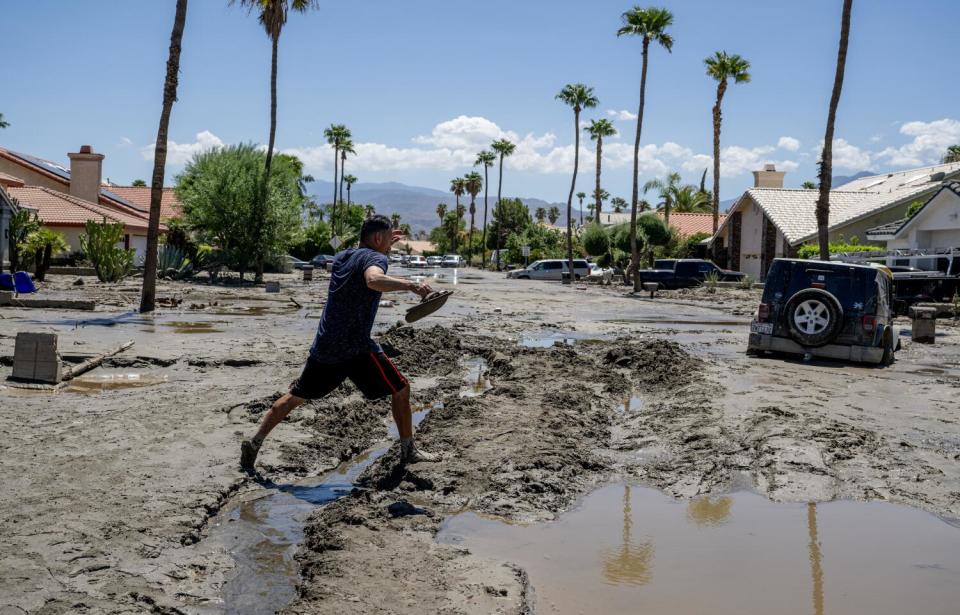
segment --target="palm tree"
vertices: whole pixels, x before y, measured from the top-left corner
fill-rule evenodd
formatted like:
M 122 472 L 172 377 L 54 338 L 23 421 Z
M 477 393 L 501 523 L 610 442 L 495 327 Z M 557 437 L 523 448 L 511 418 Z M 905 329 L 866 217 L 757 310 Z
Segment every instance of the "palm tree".
M 481 268 L 486 268 L 486 243 L 488 190 L 489 186 L 488 175 L 488 169 L 496 162 L 496 154 L 487 150 L 483 150 L 477 154 L 474 166 L 482 165 L 484 169 L 484 207 L 483 226 L 481 242 Z
M 596 154 L 596 176 L 595 180 L 596 214 L 596 220 L 602 211 L 602 204 L 599 198 L 601 187 L 601 175 L 602 145 L 603 137 L 612 136 L 618 134 L 612 122 L 605 118 L 597 120 L 591 120 L 590 125 L 584 128 L 589 134 L 591 139 L 597 141 Z
M 546 220 L 547 214 L 545 207 L 538 207 L 535 212 L 535 217 L 539 224 L 543 225 L 545 218 Z
M 350 174 L 343 176 L 343 180 L 346 184 L 347 188 L 347 201 L 348 207 L 351 203 L 351 189 L 353 184 L 357 182 L 357 178 Z
M 155 308 L 156 274 L 158 255 L 158 240 L 167 146 L 169 119 L 176 96 L 182 41 L 188 0 L 177 0 L 174 21 L 170 39 L 160 120 L 154 150 L 154 164 L 152 180 L 146 254 L 140 309 L 141 313 L 152 312 Z M 0 114 L 0 127 L 7 127 Z
M 611 200 L 611 204 L 613 207 L 615 213 L 621 213 L 627 204 L 627 203 L 623 198 L 619 197 L 613 197 Z
M 960 144 L 956 144 L 948 147 L 947 150 L 942 159 L 942 163 L 946 164 L 949 163 L 960 162 Z M 0 120 L 2 119 L 2 114 L 0 114 Z M 2 125 L 2 120 L 0 123 Z
M 686 185 L 676 186 L 672 192 L 672 211 L 679 213 L 704 213 L 712 211 L 711 199 L 708 193 L 701 192 L 696 185 L 688 184 Z
M 807 181 L 802 182 L 801 188 L 808 190 L 813 190 L 817 189 L 817 186 L 815 182 L 807 180 Z
M 4 129 L 8 127 L 9 127 L 9 123 L 4 120 L 2 115 L 4 114 L 0 113 L 0 129 Z
M 587 219 L 588 223 L 593 221 L 595 218 L 594 219 L 594 215 L 596 208 L 596 204 L 594 203 L 590 203 L 586 206 L 590 212 Z
M 340 165 L 339 194 L 339 202 L 343 204 L 343 187 L 345 180 L 345 165 L 348 154 L 356 154 L 353 144 L 352 139 L 345 139 L 339 146 L 341 164 Z
M 393 213 L 392 215 L 391 213 L 391 218 L 392 224 L 394 229 L 399 229 L 401 216 L 399 213 Z
M 551 206 L 548 211 L 548 218 L 551 224 L 551 225 L 555 225 L 560 216 L 560 212 L 559 208 L 555 206 Z
M 836 113 L 842 88 L 849 36 L 852 0 L 844 0 L 841 22 L 841 29 L 835 77 L 829 108 L 823 148 L 820 164 L 819 185 L 819 193 L 816 208 L 816 214 L 818 230 L 818 241 L 821 260 L 829 260 L 829 213 L 830 205 L 829 200 L 832 181 L 832 144 L 834 132 Z
M 585 192 L 580 191 L 575 194 L 579 202 L 580 220 L 580 226 L 583 226 L 583 199 L 587 196 Z
M 721 108 L 722 100 L 728 86 L 728 80 L 732 79 L 734 83 L 745 83 L 750 81 L 750 75 L 748 71 L 750 67 L 750 62 L 736 54 L 730 55 L 725 51 L 718 51 L 704 60 L 707 75 L 718 81 L 715 103 L 712 110 L 713 128 L 713 234 L 717 232 L 719 224 L 719 199 Z
M 639 269 L 640 263 L 639 247 L 637 242 L 636 219 L 639 197 L 639 150 L 644 112 L 646 80 L 647 75 L 649 46 L 651 41 L 660 45 L 670 52 L 674 41 L 671 35 L 666 32 L 667 28 L 673 24 L 673 15 L 669 10 L 655 7 L 644 8 L 636 6 L 622 14 L 622 25 L 617 32 L 617 36 L 639 36 L 642 40 L 642 62 L 639 104 L 634 149 L 630 233 L 631 257 L 631 269 L 635 293 L 640 290 L 640 280 L 636 273 Z
M 277 122 L 277 78 L 279 38 L 286 23 L 290 11 L 304 13 L 318 6 L 317 0 L 231 0 L 231 4 L 236 3 L 248 8 L 249 12 L 256 12 L 259 22 L 270 39 L 272 46 L 270 91 L 271 95 L 270 128 L 264 167 L 263 183 L 260 191 L 259 216 L 261 220 L 266 216 L 266 203 L 275 142 Z M 255 282 L 262 282 L 264 258 L 262 242 L 256 241 L 258 251 L 256 269 Z M 262 232 L 262 224 L 258 224 L 254 231 L 259 236 Z
M 458 177 L 451 180 L 450 190 L 455 196 L 456 204 L 455 209 L 458 213 L 458 218 L 463 216 L 459 213 L 461 208 L 460 201 L 460 197 L 466 192 L 465 181 L 463 177 Z
M 456 227 L 457 231 L 455 235 L 455 239 L 453 243 L 453 251 L 457 253 L 459 246 L 460 230 L 460 224 L 463 219 L 465 212 L 465 207 L 461 204 L 458 203 L 455 208 L 456 222 Z
M 585 108 L 594 108 L 599 104 L 599 100 L 594 94 L 592 88 L 580 83 L 565 85 L 555 98 L 571 107 L 574 112 L 575 146 L 574 167 L 567 205 L 567 258 L 570 275 L 563 282 L 572 284 L 574 277 L 572 233 L 573 226 L 572 211 L 572 203 L 574 195 L 578 170 L 580 135 L 580 111 Z
M 375 207 L 372 205 L 367 204 L 369 205 L 364 206 L 364 208 L 365 218 L 369 218 L 373 216 L 375 213 Z M 349 186 L 348 188 L 348 196 L 349 194 Z
M 469 212 L 471 217 L 470 220 L 470 229 L 468 237 L 468 264 L 473 255 L 473 239 L 475 224 L 475 220 L 476 206 L 475 201 L 477 195 L 484 186 L 483 178 L 478 172 L 471 172 L 464 176 L 464 187 L 466 191 L 471 197 Z
M 440 220 L 440 223 L 442 227 L 447 211 L 447 206 L 445 203 L 441 203 L 436 206 L 436 212 Z
M 504 162 L 504 158 L 508 157 L 514 153 L 516 147 L 513 143 L 506 139 L 498 139 L 491 144 L 491 148 L 495 153 L 499 155 L 499 177 L 497 199 L 495 213 L 500 211 L 500 204 L 502 196 L 502 183 Z M 496 269 L 500 272 L 500 242 L 501 230 L 498 224 L 495 246 L 496 262 Z
M 679 173 L 671 172 L 663 179 L 653 179 L 646 182 L 643 187 L 644 194 L 651 190 L 656 190 L 660 199 L 658 210 L 664 211 L 664 223 L 669 227 L 669 218 L 673 203 L 675 192 L 681 180 Z
M 349 141 L 352 135 L 350 130 L 344 124 L 331 124 L 328 128 L 324 129 L 324 136 L 327 140 L 328 144 L 332 145 L 334 149 L 334 192 L 332 204 L 331 219 L 331 233 L 336 234 L 336 208 L 338 189 L 338 171 L 339 149 L 341 145 L 344 141 Z

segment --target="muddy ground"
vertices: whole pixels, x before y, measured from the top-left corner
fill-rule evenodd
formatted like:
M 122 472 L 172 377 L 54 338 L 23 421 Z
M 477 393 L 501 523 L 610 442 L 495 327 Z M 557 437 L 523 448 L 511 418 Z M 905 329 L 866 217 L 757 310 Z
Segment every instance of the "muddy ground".
M 775 500 L 818 501 L 840 498 L 894 501 L 948 517 L 960 517 L 960 418 L 955 400 L 960 384 L 960 328 L 941 321 L 937 346 L 913 345 L 907 335 L 893 367 L 877 368 L 778 357 L 750 358 L 743 353 L 755 292 L 726 289 L 663 293 L 656 299 L 631 296 L 621 289 L 510 281 L 491 274 L 443 270 L 434 283 L 458 291 L 442 312 L 411 327 L 395 327 L 413 298 L 397 295 L 396 305 L 381 308 L 377 331 L 402 370 L 414 379 L 414 403 L 436 407 L 419 427 L 421 446 L 442 455 L 441 463 L 399 467 L 393 448 L 369 467 L 353 494 L 317 510 L 307 523 L 297 598 L 286 610 L 295 613 L 524 613 L 535 609 L 536 593 L 523 570 L 507 562 L 483 560 L 458 547 L 433 541 L 443 518 L 465 509 L 520 522 L 551 519 L 603 482 L 626 478 L 679 497 L 751 488 Z M 84 379 L 86 384 L 54 394 L 16 389 L 7 382 L 10 360 L 0 362 L 0 559 L 0 613 L 222 613 L 222 595 L 234 564 L 228 549 L 208 538 L 222 508 L 296 478 L 320 474 L 388 437 L 387 404 L 366 402 L 349 386 L 300 410 L 275 432 L 261 456 L 259 480 L 237 472 L 238 442 L 299 371 L 322 307 L 325 282 L 301 283 L 286 275 L 280 295 L 268 295 L 260 288 L 165 282 L 159 295 L 173 300 L 152 317 L 135 314 L 136 282 L 110 287 L 54 277 L 46 295 L 98 300 L 96 313 L 0 307 L 0 357 L 10 357 L 16 331 L 56 331 L 64 354 L 96 354 L 130 338 L 136 345 Z M 490 388 L 463 398 L 465 359 L 484 359 Z

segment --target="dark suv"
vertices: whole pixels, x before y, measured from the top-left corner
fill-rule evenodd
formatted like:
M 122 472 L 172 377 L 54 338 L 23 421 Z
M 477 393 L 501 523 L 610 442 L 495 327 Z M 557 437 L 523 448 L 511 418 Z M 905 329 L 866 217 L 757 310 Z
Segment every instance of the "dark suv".
M 775 258 L 768 273 L 760 305 L 751 326 L 747 352 L 754 354 L 764 351 L 773 351 L 881 364 L 888 364 L 893 361 L 899 334 L 892 324 L 892 277 L 888 270 L 882 267 L 831 262 Z
M 746 274 L 739 272 L 721 269 L 711 261 L 699 259 L 661 259 L 654 261 L 654 269 L 642 269 L 638 272 L 642 283 L 657 282 L 660 288 L 669 289 L 685 288 L 698 286 L 704 282 L 708 275 L 715 275 L 719 281 L 726 281 L 735 282 L 744 278 Z

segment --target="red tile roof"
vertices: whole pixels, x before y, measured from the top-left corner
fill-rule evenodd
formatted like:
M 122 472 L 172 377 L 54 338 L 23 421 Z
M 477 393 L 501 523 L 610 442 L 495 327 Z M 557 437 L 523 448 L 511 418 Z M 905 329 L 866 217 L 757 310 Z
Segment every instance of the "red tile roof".
M 149 212 L 151 193 L 151 187 L 108 185 L 107 189 L 145 211 Z M 169 219 L 182 217 L 183 209 L 182 204 L 177 197 L 173 188 L 165 187 L 162 194 L 161 205 L 161 220 L 165 221 Z
M 702 233 L 713 234 L 713 217 L 712 213 L 677 213 L 671 212 L 670 217 L 670 226 L 676 228 L 682 237 L 686 238 L 698 233 Z M 718 224 L 722 225 L 726 217 L 724 214 L 720 214 Z M 663 219 L 662 211 L 656 214 Z
M 20 187 L 24 185 L 24 180 L 18 177 L 1 172 L 0 173 L 0 186 L 11 187 Z
M 122 223 L 127 230 L 146 232 L 148 223 L 145 218 L 133 215 L 120 210 L 97 204 L 63 193 L 43 187 L 12 187 L 7 189 L 8 194 L 19 201 L 21 206 L 36 210 L 39 217 L 47 226 L 82 226 L 89 220 L 100 221 L 104 219 L 113 223 Z

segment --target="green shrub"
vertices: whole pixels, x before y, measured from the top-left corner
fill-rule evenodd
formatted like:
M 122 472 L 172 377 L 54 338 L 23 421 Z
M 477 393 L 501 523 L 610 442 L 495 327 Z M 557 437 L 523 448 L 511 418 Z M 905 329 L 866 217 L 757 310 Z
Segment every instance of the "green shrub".
M 160 249 L 158 255 L 158 262 L 157 269 L 159 278 L 182 279 L 190 275 L 193 271 L 192 261 L 187 255 L 183 248 L 165 243 Z
M 598 224 L 594 223 L 587 226 L 583 232 L 581 238 L 582 245 L 588 254 L 592 256 L 598 257 L 608 254 L 610 247 L 610 238 L 606 231 Z
M 131 273 L 133 267 L 134 251 L 121 248 L 117 244 L 123 240 L 124 234 L 124 228 L 123 224 L 99 223 L 87 220 L 85 229 L 86 233 L 80 237 L 81 248 L 91 262 L 96 272 L 98 279 L 102 282 L 118 282 Z
M 744 290 L 748 290 L 752 288 L 754 281 L 752 277 L 747 275 L 742 278 L 738 280 L 737 287 Z
M 855 237 L 847 243 L 830 243 L 829 248 L 830 254 L 835 254 L 853 252 L 881 252 L 886 250 L 882 247 L 864 244 L 859 244 Z M 798 258 L 803 259 L 819 259 L 819 246 L 816 244 L 803 244 L 798 251 Z

